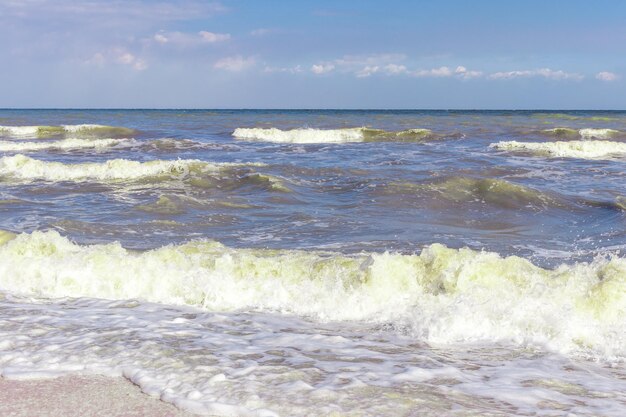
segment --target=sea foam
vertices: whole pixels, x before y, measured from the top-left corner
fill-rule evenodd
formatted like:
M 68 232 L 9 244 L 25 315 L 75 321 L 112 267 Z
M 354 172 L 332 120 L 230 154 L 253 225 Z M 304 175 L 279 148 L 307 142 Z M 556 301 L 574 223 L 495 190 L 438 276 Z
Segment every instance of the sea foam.
M 93 162 L 73 164 L 66 164 L 58 162 L 43 161 L 19 154 L 12 156 L 7 156 L 0 158 L 0 175 L 19 180 L 73 181 L 100 181 L 133 180 L 149 177 L 170 177 L 183 176 L 191 172 L 215 172 L 232 166 L 241 166 L 243 164 L 213 163 L 197 160 L 160 160 L 141 162 L 123 159 L 115 159 L 100 163 Z
M 384 253 L 364 253 L 352 256 L 329 252 L 286 250 L 233 249 L 214 241 L 198 241 L 141 252 L 127 250 L 117 243 L 86 246 L 77 245 L 54 231 L 15 235 L 7 234 L 0 236 L 6 242 L 0 246 L 0 290 L 40 297 L 89 297 L 120 300 L 137 299 L 167 304 L 196 306 L 214 311 L 234 311 L 249 310 L 289 313 L 324 321 L 353 320 L 385 324 L 407 331 L 418 339 L 432 343 L 449 343 L 487 341 L 505 341 L 523 345 L 541 345 L 563 353 L 606 358 L 626 358 L 626 279 L 626 259 L 616 258 L 560 266 L 553 270 L 539 268 L 525 259 L 514 256 L 502 257 L 495 253 L 465 249 L 450 249 L 438 243 L 425 247 L 419 255 Z
M 303 128 L 288 130 L 283 130 L 275 128 L 239 128 L 235 129 L 232 135 L 237 139 L 256 140 L 280 143 L 293 143 L 304 144 L 327 143 L 348 143 L 355 142 L 395 140 L 402 141 L 407 141 L 424 139 L 433 133 L 427 129 L 412 129 L 396 132 L 388 132 L 383 130 L 360 127 L 358 128 L 330 129 L 323 129 Z
M 531 142 L 503 141 L 491 144 L 490 147 L 503 150 L 528 152 L 553 157 L 558 157 L 588 159 L 602 159 L 622 156 L 626 154 L 626 143 L 600 140 L 589 140 L 587 141 L 568 141 L 546 142 Z
M 128 144 L 129 145 L 136 142 L 125 139 L 96 139 L 90 140 L 74 138 L 64 139 L 65 140 L 55 141 L 23 142 L 15 141 L 0 141 L 0 152 L 23 152 L 56 149 L 62 150 L 81 149 L 102 149 L 110 147 Z
M 584 139 L 607 139 L 611 137 L 615 136 L 621 133 L 620 131 L 612 129 L 602 128 L 588 128 L 578 129 L 563 127 L 553 128 L 544 130 L 543 132 L 556 136 L 563 137 L 572 136 L 570 137 L 579 136 Z
M 45 126 L 44 125 L 24 126 L 0 126 L 0 135 L 19 137 L 38 137 L 43 138 L 67 134 L 97 136 L 108 135 L 115 136 L 132 135 L 135 131 L 131 129 L 123 127 L 110 126 L 94 124 L 79 124 L 77 125 Z

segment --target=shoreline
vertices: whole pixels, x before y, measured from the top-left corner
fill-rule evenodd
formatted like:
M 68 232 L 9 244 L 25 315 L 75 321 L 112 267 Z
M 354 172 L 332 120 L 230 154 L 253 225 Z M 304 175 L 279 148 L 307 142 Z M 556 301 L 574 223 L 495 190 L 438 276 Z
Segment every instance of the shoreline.
M 0 415 L 15 417 L 130 417 L 190 417 L 194 415 L 180 410 L 173 405 L 143 393 L 138 386 L 121 377 L 115 378 L 98 375 L 68 375 L 50 379 L 14 380 L 0 377 Z

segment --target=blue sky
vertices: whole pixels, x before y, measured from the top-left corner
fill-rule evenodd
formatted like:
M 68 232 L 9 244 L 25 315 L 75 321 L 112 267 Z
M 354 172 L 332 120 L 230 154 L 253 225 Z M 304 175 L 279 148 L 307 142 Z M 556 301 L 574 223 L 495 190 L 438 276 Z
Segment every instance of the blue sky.
M 0 48 L 1 60 L 0 107 L 299 108 L 461 108 L 626 109 L 626 2 L 618 0 L 468 1 L 251 1 L 49 0 L 0 0 Z

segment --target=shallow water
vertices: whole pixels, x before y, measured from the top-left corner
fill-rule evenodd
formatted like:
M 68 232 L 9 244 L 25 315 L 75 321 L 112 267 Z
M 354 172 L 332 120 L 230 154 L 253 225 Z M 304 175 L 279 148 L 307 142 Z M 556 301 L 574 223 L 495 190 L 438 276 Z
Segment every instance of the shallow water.
M 623 169 L 626 159 L 626 112 L 364 111 L 0 110 L 0 230 L 0 353 L 0 373 L 9 378 L 44 377 L 67 373 L 97 373 L 126 376 L 147 392 L 193 412 L 230 415 L 623 415 L 626 409 L 624 362 L 626 355 L 626 260 L 622 259 L 625 246 L 626 194 Z

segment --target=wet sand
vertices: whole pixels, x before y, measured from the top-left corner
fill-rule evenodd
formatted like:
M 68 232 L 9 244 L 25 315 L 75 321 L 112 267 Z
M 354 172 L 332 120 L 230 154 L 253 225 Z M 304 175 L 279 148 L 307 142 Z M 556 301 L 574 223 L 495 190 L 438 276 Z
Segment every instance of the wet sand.
M 0 416 L 7 417 L 167 417 L 191 417 L 192 414 L 181 411 L 172 405 L 146 395 L 137 386 L 122 378 L 113 378 L 97 376 L 68 376 L 52 379 L 30 380 L 11 380 L 0 378 Z

